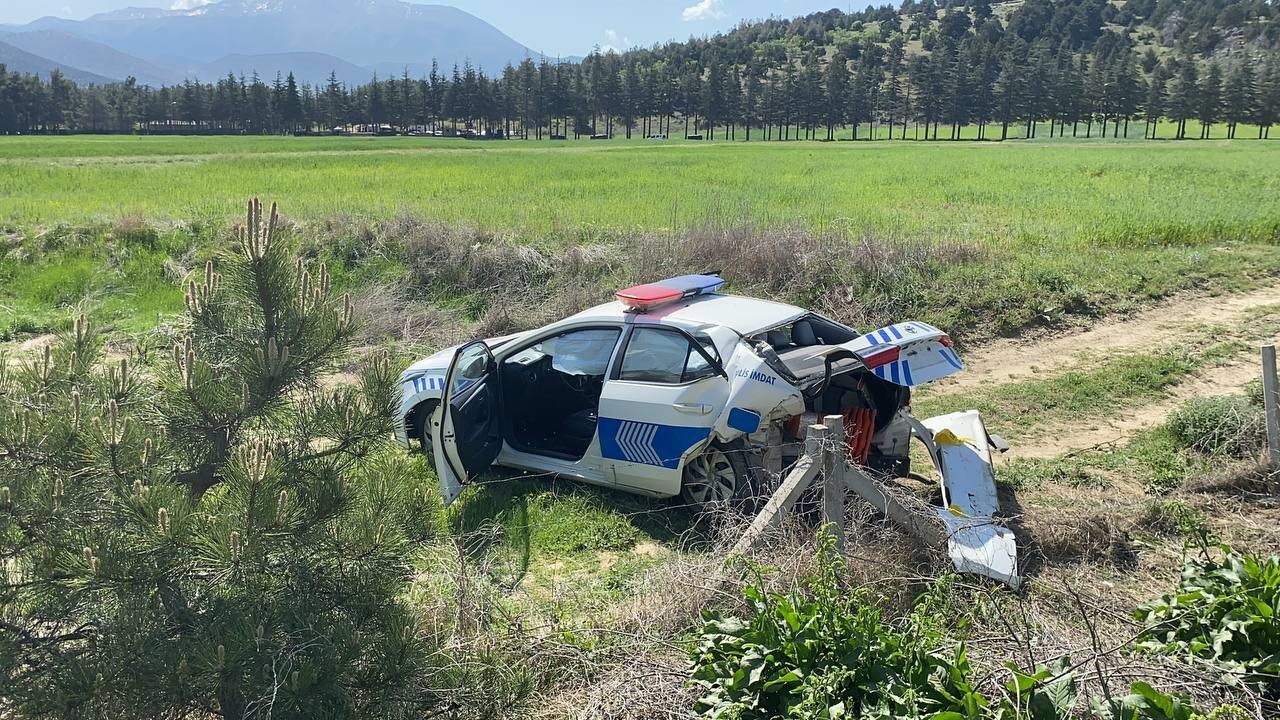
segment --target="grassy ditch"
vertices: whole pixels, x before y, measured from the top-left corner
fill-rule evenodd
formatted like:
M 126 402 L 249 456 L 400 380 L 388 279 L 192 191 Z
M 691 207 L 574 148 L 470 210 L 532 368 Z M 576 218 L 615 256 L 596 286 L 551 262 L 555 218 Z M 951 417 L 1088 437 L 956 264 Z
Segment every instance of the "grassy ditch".
M 811 307 L 859 327 L 876 327 L 909 317 L 931 322 L 969 343 L 1034 327 L 1070 325 L 1107 313 L 1124 312 L 1168 294 L 1191 289 L 1237 290 L 1253 286 L 1280 263 L 1280 245 L 1236 245 L 1213 251 L 1179 245 L 1099 249 L 1091 254 L 1034 248 L 1009 253 L 962 241 L 929 242 L 832 230 L 819 233 L 798 228 L 700 227 L 674 233 L 644 232 L 589 236 L 567 231 L 535 244 L 469 227 L 407 215 L 383 222 L 340 217 L 288 227 L 294 244 L 309 260 L 326 262 L 337 286 L 356 292 L 373 330 L 371 342 L 405 335 L 442 341 L 470 334 L 492 335 L 546 323 L 608 298 L 619 287 L 696 270 L 719 269 L 728 277 L 732 292 L 770 297 Z M 60 329 L 78 309 L 112 324 L 118 336 L 136 336 L 181 309 L 181 282 L 192 269 L 230 250 L 227 231 L 200 223 L 152 225 L 135 217 L 115 222 L 0 235 L 0 339 L 11 340 Z
M 1265 426 L 1260 399 L 1235 396 L 1215 396 L 1190 400 L 1173 413 L 1165 423 L 1137 434 L 1127 442 L 1114 446 L 1087 449 L 1050 459 L 1019 459 L 1003 465 L 997 475 L 997 482 L 1016 490 L 1046 489 L 1055 485 L 1084 489 L 1106 489 L 1120 476 L 1146 489 L 1149 494 L 1164 495 L 1177 489 L 1190 479 L 1209 474 L 1225 466 L 1252 461 L 1265 444 Z M 1153 508 L 1153 521 L 1185 527 L 1178 508 Z

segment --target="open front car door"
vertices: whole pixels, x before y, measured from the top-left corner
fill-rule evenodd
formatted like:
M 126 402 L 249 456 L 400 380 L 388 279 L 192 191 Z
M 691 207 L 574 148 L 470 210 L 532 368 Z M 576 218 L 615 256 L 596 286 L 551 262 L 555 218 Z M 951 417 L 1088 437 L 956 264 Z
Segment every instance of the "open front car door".
M 496 361 L 484 341 L 476 341 L 458 348 L 446 373 L 445 386 L 439 411 L 433 418 L 432 449 L 444 504 L 449 505 L 458 497 L 464 484 L 473 476 L 486 470 L 498 456 L 503 444 L 500 419 L 501 400 Z

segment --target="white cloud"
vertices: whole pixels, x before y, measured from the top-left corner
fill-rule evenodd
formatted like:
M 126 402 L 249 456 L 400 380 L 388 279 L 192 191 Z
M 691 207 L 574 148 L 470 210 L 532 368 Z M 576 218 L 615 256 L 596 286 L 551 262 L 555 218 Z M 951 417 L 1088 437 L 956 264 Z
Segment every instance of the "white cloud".
M 171 6 L 170 10 L 192 10 L 212 3 L 215 0 L 175 0 Z
M 629 37 L 620 34 L 615 30 L 607 28 L 604 32 L 604 38 L 605 42 L 600 46 L 602 51 L 607 52 L 616 52 L 620 53 L 632 47 L 632 43 Z
M 724 5 L 723 0 L 701 0 L 695 4 L 684 8 L 682 12 L 682 18 L 685 22 L 689 22 L 705 20 L 718 20 L 725 17 Z

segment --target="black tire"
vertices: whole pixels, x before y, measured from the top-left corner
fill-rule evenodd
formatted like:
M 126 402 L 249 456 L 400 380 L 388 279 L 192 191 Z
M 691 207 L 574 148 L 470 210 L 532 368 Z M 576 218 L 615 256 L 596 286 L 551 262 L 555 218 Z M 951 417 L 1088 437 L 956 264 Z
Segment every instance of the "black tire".
M 727 507 L 750 510 L 758 499 L 758 484 L 745 455 L 746 449 L 745 443 L 741 439 L 725 443 L 713 442 L 704 451 L 687 462 L 682 476 L 681 501 L 692 507 L 709 509 L 719 507 Z
M 427 400 L 414 407 L 414 436 L 420 443 L 422 451 L 430 461 L 433 461 L 431 426 L 431 419 L 438 404 L 439 400 Z

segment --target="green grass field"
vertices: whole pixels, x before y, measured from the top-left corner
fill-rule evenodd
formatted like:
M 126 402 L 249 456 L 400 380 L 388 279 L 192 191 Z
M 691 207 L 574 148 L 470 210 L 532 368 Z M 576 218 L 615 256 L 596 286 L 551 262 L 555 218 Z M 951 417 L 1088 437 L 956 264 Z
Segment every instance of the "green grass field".
M 911 317 L 935 323 L 969 346 L 1005 333 L 1035 343 L 1034 328 L 1081 326 L 1179 292 L 1227 292 L 1270 284 L 1280 272 L 1280 143 L 1239 142 L 831 143 L 469 142 L 419 138 L 0 138 L 0 357 L 41 334 L 66 328 L 74 311 L 85 311 L 142 369 L 168 362 L 169 325 L 182 308 L 181 279 L 233 248 L 228 230 L 252 195 L 278 201 L 290 223 L 284 238 L 309 262 L 326 261 L 340 287 L 360 291 L 388 283 L 397 293 L 372 314 L 381 333 L 365 338 L 406 362 L 454 336 L 498 334 L 486 321 L 495 308 L 509 313 L 510 326 L 533 326 L 559 317 L 572 302 L 605 299 L 616 286 L 719 266 L 735 292 L 773 296 L 811 306 L 861 327 Z M 422 609 L 453 605 L 486 616 L 485 641 L 531 650 L 523 663 L 549 698 L 600 681 L 601 668 L 617 662 L 632 678 L 641 659 L 672 656 L 673 687 L 683 687 L 684 651 L 700 610 L 725 604 L 721 564 L 704 552 L 722 540 L 715 522 L 664 502 L 542 477 L 489 476 L 446 512 L 428 498 L 445 534 L 415 549 L 416 576 L 407 594 Z M 1132 632 L 1114 621 L 1169 585 L 1182 537 L 1213 529 L 1243 547 L 1276 547 L 1250 505 L 1228 512 L 1181 486 L 1228 463 L 1192 453 L 1162 424 L 1105 447 L 1003 463 L 996 474 L 1032 533 L 1022 556 L 1043 563 L 1022 599 L 1066 647 L 1085 647 L 1092 633 L 1054 588 L 1084 572 L 1111 637 Z M 1275 334 L 1273 311 L 1257 308 L 1219 326 L 1172 328 L 1165 345 L 1128 352 L 1092 347 L 1089 357 L 1057 370 L 962 391 L 929 387 L 916 395 L 916 415 L 979 407 L 993 430 L 1018 441 L 1158 402 Z M 889 592 L 915 593 L 922 566 L 904 541 L 877 520 L 856 528 L 851 566 Z M 956 596 L 965 607 L 955 635 L 989 654 L 978 665 L 1003 669 L 1009 653 L 989 608 L 1015 598 L 986 589 Z M 1137 517 L 1132 534 L 1152 549 L 1135 572 L 1106 562 L 1088 528 Z M 790 562 L 806 566 L 814 552 L 805 544 L 779 555 L 780 581 Z M 1082 539 L 1054 539 L 1063 525 L 1084 527 Z M 416 473 L 432 472 L 419 455 Z
M 563 145 L 515 141 L 475 143 L 451 139 L 387 138 L 295 138 L 72 137 L 0 139 L 0 221 L 16 227 L 109 220 L 132 215 L 152 220 L 231 220 L 248 195 L 278 199 L 289 218 L 308 219 L 339 213 L 384 217 L 405 212 L 511 231 L 531 240 L 553 235 L 682 228 L 701 223 L 848 229 L 884 235 L 1004 242 L 1011 240 L 1131 244 L 1274 239 L 1280 230 L 1280 143 L 1064 142 L 987 144 L 913 143 L 715 143 L 573 142 Z
M 510 264 L 527 244 L 541 252 L 542 275 L 518 278 L 550 293 L 585 282 L 588 297 L 606 297 L 617 283 L 648 280 L 644 273 L 687 272 L 690 266 L 722 268 L 739 292 L 760 292 L 819 307 L 835 288 L 850 298 L 844 320 L 869 323 L 904 314 L 930 320 L 968 340 L 1125 309 L 1179 290 L 1246 287 L 1280 266 L 1280 143 L 1254 141 L 1189 143 L 1123 141 L 982 143 L 697 143 L 680 141 L 476 142 L 435 138 L 117 137 L 0 137 L 0 337 L 15 338 L 63 326 L 73 307 L 88 310 L 131 331 L 143 330 L 181 305 L 176 281 L 187 268 L 218 251 L 250 195 L 278 201 L 305 241 L 349 286 L 401 280 L 423 298 L 478 318 L 491 306 L 489 268 L 497 257 Z M 388 221 L 405 215 L 462 229 L 447 245 L 484 250 L 451 257 L 466 279 L 447 283 L 415 266 L 404 225 Z M 570 278 L 565 267 L 581 266 L 564 247 L 601 247 L 611 259 Z M 758 271 L 781 260 L 780 279 L 762 283 Z M 637 263 L 638 244 L 648 238 L 651 262 Z M 651 246 L 654 238 L 674 238 L 676 253 Z M 704 240 L 716 232 L 728 233 L 732 242 Z

